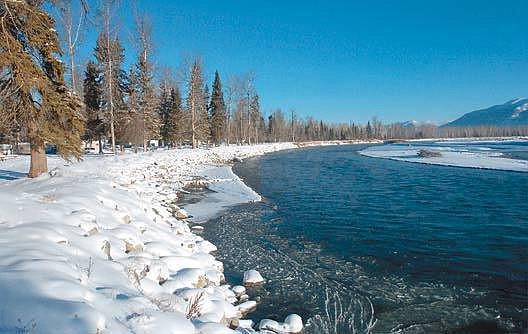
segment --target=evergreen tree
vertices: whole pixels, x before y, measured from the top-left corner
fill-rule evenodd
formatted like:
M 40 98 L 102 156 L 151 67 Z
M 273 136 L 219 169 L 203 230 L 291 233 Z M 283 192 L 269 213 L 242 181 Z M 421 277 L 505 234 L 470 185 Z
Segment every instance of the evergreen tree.
M 160 135 L 165 146 L 172 143 L 173 134 L 174 129 L 172 113 L 174 109 L 172 105 L 173 101 L 173 91 L 166 84 L 162 84 L 160 88 L 159 107 L 159 114 L 161 123 L 160 130 Z
M 2 20 L 0 27 L 0 88 L 13 88 L 5 100 L 0 103 L 14 108 L 17 119 L 26 130 L 31 148 L 31 162 L 28 177 L 35 177 L 48 171 L 45 151 L 45 142 L 55 144 L 60 155 L 66 158 L 80 157 L 82 147 L 83 119 L 80 109 L 80 100 L 65 86 L 64 77 L 65 67 L 57 57 L 61 52 L 53 18 L 43 9 L 46 5 L 45 1 L 4 1 L 0 3 L 0 16 Z M 0 119 L 5 117 L 6 108 L 0 108 Z
M 269 115 L 271 116 L 268 116 L 268 126 L 267 131 L 268 141 L 272 141 L 273 127 L 273 115 Z
M 143 135 L 143 117 L 140 111 L 138 93 L 138 83 L 135 65 L 129 71 L 127 91 L 127 99 L 126 103 L 127 107 L 127 111 L 126 116 L 121 118 L 122 124 L 120 127 L 124 130 L 119 135 L 120 140 L 134 145 L 135 151 L 136 153 L 138 146 L 144 146 Z
M 208 113 L 209 115 L 210 95 L 209 86 L 206 84 L 205 83 L 204 90 L 204 95 L 203 99 L 204 101 L 204 107 L 205 109 Z
M 170 130 L 171 142 L 174 146 L 175 143 L 181 143 L 185 139 L 186 131 L 186 126 L 185 114 L 183 109 L 181 95 L 179 90 L 177 86 L 171 89 L 171 105 L 172 109 L 171 114 L 171 121 L 172 129 Z
M 254 127 L 249 131 L 253 132 L 252 136 L 254 136 L 254 143 L 258 145 L 259 137 L 260 123 L 262 116 L 261 118 L 260 107 L 259 98 L 258 94 L 255 94 L 252 98 L 250 104 L 250 113 L 251 123 Z
M 226 106 L 223 95 L 221 80 L 218 71 L 216 71 L 213 86 L 210 105 L 209 106 L 210 114 L 211 136 L 214 143 L 219 144 L 224 137 L 226 128 Z
M 368 121 L 367 124 L 366 129 L 367 139 L 371 139 L 373 136 L 373 131 L 372 127 L 370 123 L 370 121 Z
M 101 107 L 102 105 L 103 94 L 101 86 L 101 80 L 102 74 L 98 69 L 96 65 L 93 61 L 89 61 L 86 68 L 85 77 L 83 84 L 84 96 L 85 118 L 86 122 L 85 129 L 85 139 L 91 142 L 96 138 L 99 142 L 99 153 L 102 153 L 102 142 L 101 138 L 105 133 L 105 124 L 103 120 Z

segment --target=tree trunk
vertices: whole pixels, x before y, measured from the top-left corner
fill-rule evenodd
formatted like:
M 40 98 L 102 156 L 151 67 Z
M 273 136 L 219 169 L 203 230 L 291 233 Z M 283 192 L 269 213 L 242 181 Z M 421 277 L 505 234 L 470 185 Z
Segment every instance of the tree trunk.
M 30 144 L 31 148 L 31 158 L 30 169 L 27 177 L 33 178 L 45 173 L 47 173 L 47 161 L 44 144 L 37 145 L 33 144 Z
M 29 121 L 27 126 L 30 145 L 31 154 L 30 169 L 27 177 L 33 178 L 45 173 L 47 173 L 47 161 L 45 151 L 45 145 L 43 141 L 38 138 L 37 129 L 37 125 L 33 121 Z

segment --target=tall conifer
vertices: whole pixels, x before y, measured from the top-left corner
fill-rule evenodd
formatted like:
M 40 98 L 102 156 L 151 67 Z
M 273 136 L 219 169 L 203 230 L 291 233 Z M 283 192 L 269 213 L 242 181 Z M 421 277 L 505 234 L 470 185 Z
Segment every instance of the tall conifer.
M 211 135 L 212 139 L 214 143 L 219 144 L 223 139 L 225 134 L 226 124 L 226 106 L 223 95 L 221 80 L 218 71 L 216 71 L 212 89 L 211 100 L 209 107 L 210 113 Z
M 97 139 L 99 142 L 99 153 L 102 153 L 102 142 L 101 138 L 105 133 L 105 124 L 103 120 L 102 110 L 101 110 L 103 95 L 101 84 L 102 73 L 98 70 L 97 65 L 92 61 L 88 61 L 85 73 L 85 78 L 83 82 L 85 117 L 86 121 L 85 130 L 85 139 L 91 142 L 92 140 Z
M 2 75 L 0 85 L 13 87 L 12 92 L 2 104 L 9 103 L 16 111 L 16 117 L 26 129 L 31 148 L 31 160 L 29 176 L 34 177 L 47 172 L 47 162 L 45 152 L 45 143 L 56 144 L 59 154 L 66 158 L 80 156 L 82 148 L 81 136 L 84 122 L 80 109 L 80 100 L 65 86 L 64 77 L 65 67 L 57 57 L 61 52 L 54 20 L 44 9 L 45 1 L 1 1 L 0 6 L 0 15 L 3 19 L 0 28 L 0 71 Z

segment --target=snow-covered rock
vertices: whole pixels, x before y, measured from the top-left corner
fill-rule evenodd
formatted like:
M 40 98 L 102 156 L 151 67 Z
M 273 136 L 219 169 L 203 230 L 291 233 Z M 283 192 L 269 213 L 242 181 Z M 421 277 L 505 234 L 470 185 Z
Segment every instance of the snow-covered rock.
M 264 279 L 258 271 L 254 270 L 249 270 L 245 272 L 244 273 L 243 283 L 246 285 L 259 284 L 264 282 Z
M 284 322 L 282 323 L 269 319 L 264 319 L 260 321 L 259 326 L 259 330 L 267 330 L 276 333 L 290 334 L 294 334 L 302 332 L 303 328 L 303 324 L 302 319 L 299 315 L 295 314 L 290 314 L 292 315 L 287 316 Z
M 241 313 L 245 314 L 251 311 L 256 308 L 257 304 L 256 301 L 246 301 L 236 306 L 236 307 Z
M 188 213 L 183 209 L 178 209 L 176 212 L 176 218 L 181 219 L 187 219 L 188 217 Z
M 234 291 L 235 296 L 239 297 L 245 294 L 246 290 L 247 289 L 243 286 L 234 286 L 232 289 L 233 293 Z
M 295 314 L 290 314 L 292 315 L 288 315 L 285 319 L 284 324 L 288 326 L 288 329 L 290 333 L 300 333 L 304 327 L 302 319 L 299 315 Z
M 254 321 L 250 319 L 242 319 L 238 321 L 238 327 L 243 328 L 252 328 L 254 325 Z
M 85 231 L 87 236 L 90 236 L 95 234 L 98 233 L 99 226 L 98 225 L 95 221 L 81 221 L 79 225 L 80 228 Z
M 260 330 L 269 330 L 275 332 L 281 332 L 283 328 L 282 327 L 278 322 L 270 319 L 264 319 L 260 321 L 258 328 Z

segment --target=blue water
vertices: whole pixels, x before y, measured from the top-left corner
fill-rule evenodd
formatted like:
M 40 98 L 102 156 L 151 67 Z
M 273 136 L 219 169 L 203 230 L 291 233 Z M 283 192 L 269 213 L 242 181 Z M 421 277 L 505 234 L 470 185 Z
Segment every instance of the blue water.
M 312 333 L 323 327 L 319 315 L 327 313 L 329 301 L 337 299 L 346 305 L 341 308 L 355 319 L 340 327 L 364 332 L 389 333 L 525 333 L 528 329 L 528 173 L 471 169 L 415 164 L 361 156 L 356 152 L 365 146 L 350 145 L 306 149 L 275 153 L 249 160 L 235 167 L 235 172 L 264 198 L 264 202 L 244 205 L 230 209 L 206 227 L 207 238 L 218 244 L 228 278 L 236 284 L 241 271 L 257 267 L 269 281 L 264 288 L 251 292 L 262 301 L 254 318 L 269 317 L 278 319 L 291 312 L 300 313 L 304 318 L 313 320 Z

